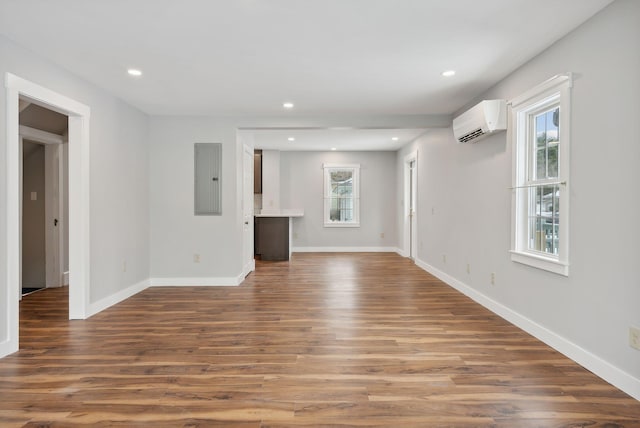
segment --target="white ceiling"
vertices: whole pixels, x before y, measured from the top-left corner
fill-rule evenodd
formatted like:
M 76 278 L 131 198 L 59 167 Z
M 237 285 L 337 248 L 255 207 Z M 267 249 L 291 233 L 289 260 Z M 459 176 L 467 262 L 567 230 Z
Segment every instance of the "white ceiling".
M 424 133 L 427 129 L 293 129 L 251 130 L 239 131 L 246 135 L 250 135 L 256 148 L 270 150 L 293 151 L 328 151 L 334 148 L 341 151 L 364 151 L 368 150 L 375 151 L 395 151 L 412 141 Z M 294 141 L 289 141 L 289 138 L 294 138 Z
M 183 0 L 0 0 L 0 32 L 10 39 L 112 93 L 150 115 L 214 115 L 243 117 L 350 115 L 418 115 L 451 114 L 607 5 L 610 0 Z M 131 67 L 142 69 L 143 77 L 132 78 L 125 71 Z M 296 103 L 292 112 L 281 109 L 284 100 Z M 441 77 L 442 70 L 456 69 L 454 78 Z

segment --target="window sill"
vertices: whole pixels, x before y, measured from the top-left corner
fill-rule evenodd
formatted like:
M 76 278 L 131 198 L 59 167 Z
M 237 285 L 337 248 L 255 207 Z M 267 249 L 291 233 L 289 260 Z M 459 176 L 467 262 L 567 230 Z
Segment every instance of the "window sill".
M 569 276 L 569 264 L 545 257 L 517 251 L 511 251 L 511 260 L 515 262 L 523 264 L 540 269 L 565 276 Z
M 324 227 L 333 228 L 356 228 L 360 227 L 360 223 L 344 223 L 337 222 L 333 223 L 324 223 Z

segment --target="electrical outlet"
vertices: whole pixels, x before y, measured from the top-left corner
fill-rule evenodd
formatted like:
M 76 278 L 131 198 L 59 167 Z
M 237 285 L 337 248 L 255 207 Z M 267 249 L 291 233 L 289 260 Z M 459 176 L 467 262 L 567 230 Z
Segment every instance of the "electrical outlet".
M 383 232 L 381 233 L 380 234 L 380 238 L 384 238 L 385 237 L 385 233 Z
M 495 274 L 493 271 L 490 276 L 491 285 L 495 285 Z
M 442 258 L 443 263 L 447 264 L 446 263 L 447 259 L 446 260 L 446 255 L 444 254 L 443 253 Z
M 194 253 L 193 259 L 194 263 L 200 263 L 200 255 L 196 253 L 195 255 Z
M 298 238 L 298 233 L 296 232 L 293 233 L 293 238 L 296 239 Z
M 467 274 L 470 274 L 471 270 L 469 262 L 468 264 L 467 262 L 466 269 Z
M 629 345 L 633 348 L 640 350 L 640 328 L 634 327 L 630 327 L 629 330 Z
M 435 209 L 436 208 L 432 207 L 431 214 L 434 215 L 435 215 Z

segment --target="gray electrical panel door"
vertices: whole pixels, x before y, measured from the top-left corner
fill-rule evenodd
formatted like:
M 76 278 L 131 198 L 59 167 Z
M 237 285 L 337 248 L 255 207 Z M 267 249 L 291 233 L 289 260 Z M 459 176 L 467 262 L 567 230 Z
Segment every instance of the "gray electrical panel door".
M 195 169 L 195 205 L 194 209 L 195 215 L 221 215 L 221 169 L 222 143 L 195 143 L 194 147 Z

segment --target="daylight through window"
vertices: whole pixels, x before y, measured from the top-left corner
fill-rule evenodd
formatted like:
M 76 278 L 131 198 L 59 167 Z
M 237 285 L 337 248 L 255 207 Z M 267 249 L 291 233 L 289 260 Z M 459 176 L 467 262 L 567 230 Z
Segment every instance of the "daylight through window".
M 571 75 L 562 75 L 552 79 L 512 101 L 512 138 L 514 146 L 514 201 L 513 214 L 514 218 L 512 260 L 568 276 L 568 198 L 569 134 L 569 101 L 571 82 Z
M 324 164 L 324 223 L 325 227 L 359 227 L 359 165 L 344 165 Z

